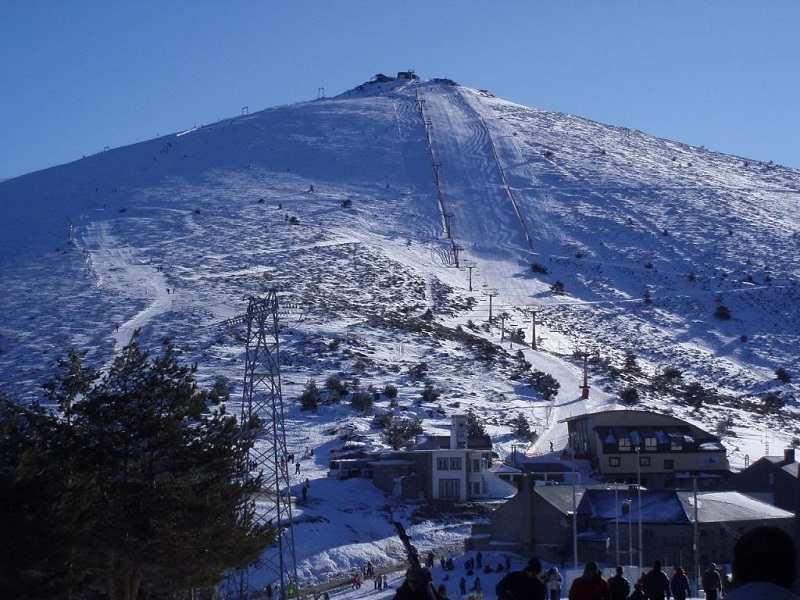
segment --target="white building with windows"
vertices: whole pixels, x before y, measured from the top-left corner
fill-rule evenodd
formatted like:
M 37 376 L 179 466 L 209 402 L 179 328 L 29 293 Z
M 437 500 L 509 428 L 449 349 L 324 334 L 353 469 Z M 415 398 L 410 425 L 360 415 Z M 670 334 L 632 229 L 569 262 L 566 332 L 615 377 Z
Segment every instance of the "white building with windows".
M 365 454 L 363 458 L 340 461 L 332 461 L 329 475 L 340 477 L 359 476 L 372 478 L 375 485 L 391 495 L 409 499 L 425 499 L 461 502 L 492 499 L 507 498 L 516 494 L 516 487 L 503 480 L 490 470 L 493 456 L 490 436 L 468 437 L 466 415 L 454 415 L 451 420 L 451 431 L 449 436 L 424 436 L 409 450 Z

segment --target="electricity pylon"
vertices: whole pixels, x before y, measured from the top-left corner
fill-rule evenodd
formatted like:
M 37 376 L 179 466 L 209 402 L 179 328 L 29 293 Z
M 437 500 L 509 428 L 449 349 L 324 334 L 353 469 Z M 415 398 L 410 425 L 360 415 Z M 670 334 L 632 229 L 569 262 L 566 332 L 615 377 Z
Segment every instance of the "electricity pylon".
M 276 549 L 268 549 L 263 556 L 271 581 L 279 586 L 279 593 L 282 600 L 296 595 L 298 583 L 294 541 L 286 443 L 279 363 L 279 317 L 277 291 L 271 290 L 265 298 L 250 298 L 247 314 L 228 320 L 226 324 L 247 322 L 246 355 L 241 422 L 244 431 L 258 422 L 259 434 L 249 454 L 249 463 L 254 470 L 263 469 L 264 481 L 263 496 L 255 505 L 254 520 L 275 527 L 278 533 Z M 247 589 L 245 597 L 249 598 L 249 575 L 245 575 L 240 594 Z

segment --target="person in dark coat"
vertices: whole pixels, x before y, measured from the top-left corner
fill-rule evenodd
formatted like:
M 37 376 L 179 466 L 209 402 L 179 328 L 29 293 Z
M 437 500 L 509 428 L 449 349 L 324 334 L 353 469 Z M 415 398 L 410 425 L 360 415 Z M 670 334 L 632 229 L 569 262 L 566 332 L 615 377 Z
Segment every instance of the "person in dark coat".
M 637 582 L 634 586 L 634 591 L 630 594 L 629 600 L 648 600 L 644 593 L 642 584 Z
M 707 571 L 705 571 L 702 576 L 702 585 L 705 595 L 705 600 L 717 600 L 722 588 L 721 585 L 721 578 L 716 564 L 712 563 Z
M 630 593 L 630 582 L 623 576 L 623 568 L 620 566 L 616 566 L 616 574 L 608 578 L 608 582 L 611 594 L 611 600 L 626 600 Z
M 498 583 L 495 588 L 496 595 L 498 600 L 546 600 L 546 589 L 544 584 L 539 577 L 541 570 L 541 561 L 537 558 L 531 558 L 524 570 L 511 572 L 504 576 Z
M 661 562 L 657 560 L 653 564 L 653 569 L 646 574 L 642 581 L 644 592 L 647 596 L 649 600 L 665 600 L 665 598 L 670 598 L 671 594 L 670 589 L 670 581 L 668 577 L 661 568 Z
M 675 567 L 675 572 L 670 581 L 670 586 L 674 600 L 685 600 L 690 593 L 690 586 L 688 578 L 684 570 L 681 566 Z
M 568 600 L 610 600 L 611 596 L 609 585 L 607 581 L 602 576 L 599 570 L 598 564 L 594 561 L 589 561 L 585 566 L 583 574 L 575 579 L 572 583 L 568 595 Z
M 732 573 L 732 591 L 724 597 L 731 600 L 758 600 L 766 598 L 777 600 L 798 600 L 798 596 L 791 591 L 797 582 L 797 550 L 794 540 L 788 533 L 774 526 L 758 526 L 744 533 L 735 544 L 733 552 Z
M 397 590 L 393 600 L 431 600 L 434 591 L 430 589 L 430 583 L 431 579 L 429 571 L 422 567 L 412 567 L 407 570 L 405 580 Z

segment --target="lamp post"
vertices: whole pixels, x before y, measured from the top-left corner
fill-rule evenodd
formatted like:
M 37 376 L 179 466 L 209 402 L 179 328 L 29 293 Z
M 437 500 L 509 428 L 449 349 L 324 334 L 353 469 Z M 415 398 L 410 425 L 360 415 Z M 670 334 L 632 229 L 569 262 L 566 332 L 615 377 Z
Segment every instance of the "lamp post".
M 642 525 L 642 510 L 641 487 L 641 459 L 640 446 L 637 445 L 637 501 L 638 507 L 637 511 L 638 515 L 638 558 L 639 570 L 641 573 L 643 566 L 643 548 Z
M 576 481 L 577 473 L 575 465 L 575 431 L 570 435 L 572 463 L 572 518 L 573 540 L 573 551 L 574 569 L 578 570 L 578 558 L 577 535 L 577 513 L 576 490 Z
M 622 516 L 618 513 L 615 522 L 615 527 L 616 541 L 615 545 L 616 551 L 616 565 L 620 565 L 619 531 L 619 517 Z M 615 511 L 619 511 L 618 506 L 619 506 L 618 499 L 618 488 L 615 482 L 614 486 L 615 496 L 614 505 Z
M 632 499 L 628 498 L 623 504 L 623 505 L 627 504 L 628 510 L 627 509 L 628 523 L 628 547 L 629 565 L 632 566 L 633 564 L 633 549 L 632 526 L 631 512 L 632 508 Z
M 639 571 L 641 574 L 644 549 L 642 546 L 642 462 L 641 445 L 636 445 L 636 489 L 638 509 L 637 510 L 637 515 L 639 519 Z
M 696 476 L 693 479 L 693 503 L 694 507 L 693 548 L 693 557 L 695 576 L 696 592 L 699 596 L 700 581 L 699 550 L 698 514 L 698 500 L 697 496 L 698 490 Z

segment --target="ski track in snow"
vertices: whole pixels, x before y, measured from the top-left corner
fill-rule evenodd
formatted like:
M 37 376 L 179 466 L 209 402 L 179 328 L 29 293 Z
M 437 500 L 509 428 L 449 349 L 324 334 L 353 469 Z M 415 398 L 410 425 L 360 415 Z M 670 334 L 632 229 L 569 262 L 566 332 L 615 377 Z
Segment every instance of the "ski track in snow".
M 135 250 L 122 244 L 110 231 L 110 224 L 106 222 L 93 222 L 87 226 L 84 238 L 84 245 L 91 271 L 97 281 L 97 285 L 106 293 L 123 296 L 143 302 L 146 307 L 125 321 L 114 326 L 115 354 L 131 340 L 134 332 L 144 326 L 155 317 L 173 308 L 177 302 L 178 292 L 168 293 L 165 278 L 156 266 L 136 258 Z
M 618 386 L 601 371 L 590 371 L 590 399 L 581 399 L 582 367 L 570 355 L 591 343 L 616 360 L 624 350 L 633 350 L 652 371 L 670 364 L 723 389 L 770 391 L 776 365 L 797 369 L 796 281 L 800 274 L 798 172 L 753 163 L 565 115 L 526 108 L 469 89 L 433 82 L 385 86 L 228 120 L 109 152 L 40 174 L 0 183 L 0 199 L 24 216 L 7 222 L 3 244 L 13 259 L 0 264 L 7 276 L 6 313 L 18 321 L 2 330 L 0 361 L 9 373 L 27 373 L 34 339 L 54 347 L 110 339 L 118 352 L 139 328 L 175 336 L 188 356 L 201 362 L 201 374 L 225 374 L 238 384 L 243 367 L 241 330 L 221 330 L 219 322 L 244 311 L 247 297 L 278 286 L 287 299 L 307 302 L 305 322 L 287 324 L 283 378 L 288 446 L 302 456 L 302 471 L 291 478 L 293 498 L 308 477 L 310 501 L 295 503 L 298 566 L 303 581 L 313 583 L 345 576 L 369 560 L 391 572 L 396 585 L 403 558 L 389 518 L 404 520 L 420 549 L 460 544 L 470 525 L 415 518 L 414 509 L 383 495 L 367 480 L 338 481 L 327 477 L 328 463 L 344 443 L 331 430 L 353 430 L 354 446 L 379 447 L 371 416 L 359 416 L 344 404 L 302 412 L 294 401 L 308 380 L 332 375 L 360 379 L 362 386 L 398 384 L 402 407 L 423 418 L 427 433 L 446 433 L 449 420 L 415 404 L 422 384 L 408 381 L 407 369 L 426 362 L 430 381 L 444 392 L 440 406 L 480 409 L 502 458 L 524 442 L 509 435 L 507 418 L 522 412 L 540 436 L 524 452 L 557 460 L 568 439 L 563 418 L 615 405 Z M 554 401 L 546 402 L 500 367 L 496 373 L 457 343 L 368 325 L 375 314 L 400 319 L 429 310 L 443 326 L 469 328 L 553 377 L 562 385 Z M 84 252 L 69 247 L 46 264 L 85 260 L 95 288 L 71 298 L 52 298 L 48 279 L 26 264 L 15 222 L 38 232 L 26 242 L 31 247 L 65 246 L 63 216 L 51 214 L 56 204 L 71 216 Z M 667 408 L 709 430 L 719 417 L 735 414 L 734 434 L 724 438 L 734 465 L 785 445 L 794 433 L 725 408 L 698 414 L 673 401 Z M 530 318 L 522 308 L 538 308 L 539 352 L 501 338 L 498 326 L 484 328 L 492 293 L 494 314 L 508 312 L 507 326 L 529 330 Z M 467 270 L 455 268 L 445 218 L 472 269 L 473 291 L 467 291 Z M 719 297 L 733 306 L 735 318 L 728 324 L 708 320 Z M 394 593 L 364 590 L 336 595 L 381 600 Z M 559 298 L 548 291 L 555 278 L 565 280 L 569 294 Z M 262 569 L 252 574 L 252 585 L 262 585 L 271 576 Z M 550 269 L 549 275 L 533 275 L 532 260 Z M 654 307 L 642 306 L 643 290 L 653 291 Z M 57 320 L 74 320 L 83 330 L 76 334 Z M 437 192 L 451 217 L 441 215 Z M 388 401 L 380 399 L 376 411 L 389 410 Z M 95 313 L 110 306 L 114 317 Z M 62 300 L 58 314 L 48 308 Z

